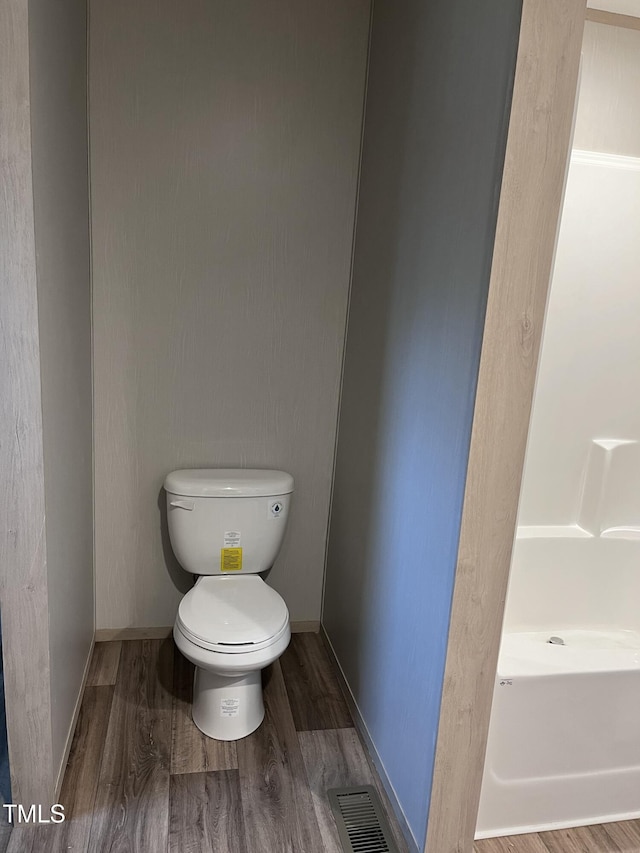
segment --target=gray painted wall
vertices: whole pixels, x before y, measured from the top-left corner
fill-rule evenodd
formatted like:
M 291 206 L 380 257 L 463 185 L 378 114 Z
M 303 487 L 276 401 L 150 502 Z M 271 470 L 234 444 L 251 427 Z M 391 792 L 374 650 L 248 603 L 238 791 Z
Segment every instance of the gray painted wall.
M 92 485 L 91 294 L 90 289 L 87 124 L 86 2 L 77 0 L 52 3 L 47 0 L 29 0 L 29 36 L 32 155 L 42 396 L 51 691 L 51 721 L 54 771 L 60 767 L 93 638 L 94 615 Z
M 323 621 L 390 784 L 419 849 L 424 843 L 466 468 L 519 26 L 521 4 L 512 0 L 433 0 L 375 0 L 354 267 L 330 534 Z
M 268 581 L 285 597 L 293 620 L 319 619 L 351 251 L 369 18 L 369 0 L 208 1 L 91 0 L 90 107 L 94 287 L 97 623 L 99 628 L 171 625 L 180 599 L 192 581 L 175 563 L 166 534 L 162 485 L 166 472 L 181 467 L 234 466 L 283 468 L 295 476 L 296 492 L 286 542 Z

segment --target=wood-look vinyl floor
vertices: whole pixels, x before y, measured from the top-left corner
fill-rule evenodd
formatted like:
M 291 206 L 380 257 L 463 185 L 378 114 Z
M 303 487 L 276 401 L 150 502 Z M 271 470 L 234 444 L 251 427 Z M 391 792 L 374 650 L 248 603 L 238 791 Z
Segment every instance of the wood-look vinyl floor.
M 204 737 L 194 725 L 190 715 L 193 668 L 179 653 L 170 639 L 97 643 L 60 797 L 67 819 L 62 825 L 16 826 L 10 836 L 8 853 L 298 853 L 342 853 L 325 793 L 328 787 L 356 784 L 376 784 L 385 803 L 384 793 L 355 729 L 322 641 L 318 634 L 296 634 L 283 657 L 263 673 L 266 719 L 255 733 L 235 743 L 220 743 Z M 385 804 L 401 852 L 408 851 L 389 807 Z
M 568 829 L 476 841 L 474 847 L 474 853 L 640 853 L 640 820 L 628 821 Z
M 0 831 L 0 852 L 8 842 L 8 853 L 291 853 L 342 853 L 325 793 L 328 788 L 356 784 L 376 784 L 384 802 L 384 791 L 355 729 L 324 646 L 317 634 L 296 634 L 284 656 L 264 673 L 265 721 L 250 737 L 231 743 L 216 742 L 202 735 L 190 719 L 193 669 L 169 640 L 115 641 L 96 645 L 60 798 L 68 819 L 61 825 L 15 827 L 9 838 Z M 621 823 L 478 841 L 474 853 L 640 853 L 640 820 Z M 406 853 L 406 846 L 387 804 L 387 810 L 399 850 Z
M 11 826 L 2 820 L 0 823 L 0 853 L 5 853 L 8 846 L 11 833 Z

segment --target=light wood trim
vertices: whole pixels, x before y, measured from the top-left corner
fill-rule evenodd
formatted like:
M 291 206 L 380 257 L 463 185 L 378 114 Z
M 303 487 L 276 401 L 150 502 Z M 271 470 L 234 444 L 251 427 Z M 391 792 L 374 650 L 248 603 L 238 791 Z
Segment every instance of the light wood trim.
M 119 640 L 134 640 L 157 639 L 164 639 L 172 636 L 173 626 L 167 627 L 139 627 L 104 629 L 96 629 L 95 634 L 95 642 L 107 642 Z
M 27 0 L 6 0 L 0 4 L 0 159 L 2 166 L 3 200 L 0 209 L 0 315 L 3 324 L 0 339 L 0 371 L 2 386 L 0 394 L 0 516 L 3 530 L 0 534 L 0 598 L 2 605 L 2 624 L 6 715 L 13 802 L 50 804 L 54 791 L 51 720 L 49 637 L 40 370 L 31 152 L 28 7 Z
M 631 16 L 602 10 L 592 9 L 587 9 L 586 16 L 586 20 L 591 22 L 623 28 L 636 30 L 640 30 L 640 17 Z
M 163 639 L 172 636 L 173 626 L 167 627 L 138 627 L 107 629 L 97 629 L 95 633 L 95 642 L 103 642 L 117 640 Z M 292 633 L 312 632 L 317 633 L 320 628 L 320 622 L 316 620 L 291 622 L 290 627 Z
M 585 0 L 524 0 L 519 46 L 482 349 L 465 494 L 425 853 L 471 853 L 477 812 L 524 457 L 547 294 L 555 248 L 570 141 L 585 13 Z
M 320 622 L 317 620 L 311 620 L 309 621 L 305 621 L 291 622 L 290 627 L 292 633 L 303 633 L 307 632 L 316 633 L 320 632 Z

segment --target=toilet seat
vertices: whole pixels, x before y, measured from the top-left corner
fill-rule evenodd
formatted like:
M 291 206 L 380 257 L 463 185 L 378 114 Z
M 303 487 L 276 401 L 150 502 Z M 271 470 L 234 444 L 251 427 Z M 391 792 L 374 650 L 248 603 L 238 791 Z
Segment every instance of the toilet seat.
M 176 626 L 186 639 L 200 648 L 224 654 L 247 654 L 270 646 L 278 642 L 289 629 L 289 614 L 284 600 L 257 575 L 247 575 L 239 577 L 215 576 L 203 576 L 180 602 L 176 622 Z

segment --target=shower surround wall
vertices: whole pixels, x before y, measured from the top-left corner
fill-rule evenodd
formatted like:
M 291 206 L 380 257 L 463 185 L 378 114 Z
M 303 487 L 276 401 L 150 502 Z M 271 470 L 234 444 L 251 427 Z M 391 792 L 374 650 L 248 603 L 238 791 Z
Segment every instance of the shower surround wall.
M 636 710 L 640 701 L 640 511 L 640 419 L 636 392 L 640 384 L 640 293 L 636 284 L 640 263 L 640 159 L 574 152 L 570 169 L 537 383 L 517 537 L 514 549 L 478 821 L 480 836 L 536 831 L 640 816 L 640 724 Z M 552 634 L 561 637 L 567 645 L 549 644 Z
M 576 156 L 571 167 L 553 281 L 549 300 L 526 458 L 518 522 L 520 526 L 577 524 L 582 514 L 582 488 L 588 461 L 598 464 L 590 445 L 594 439 L 640 440 L 640 413 L 636 393 L 640 383 L 640 338 L 637 333 L 640 302 L 637 280 L 640 257 L 637 238 L 640 218 L 635 159 L 609 160 L 605 157 Z M 582 77 L 573 148 L 609 155 L 640 159 L 640 112 L 637 95 L 640 78 L 640 32 L 586 22 Z M 629 464 L 640 472 L 640 455 L 631 451 Z M 612 456 L 629 455 L 630 448 L 620 449 Z
M 519 515 L 519 528 L 577 525 L 595 536 L 610 528 L 627 526 L 640 528 L 640 496 L 636 487 L 640 474 L 640 412 L 636 393 L 640 383 L 640 291 L 636 285 L 640 263 L 640 159 L 593 153 L 574 152 L 570 169 L 552 287 L 550 293 L 529 438 Z
M 162 484 L 166 473 L 175 468 L 233 466 L 282 468 L 294 475 L 296 488 L 288 534 L 269 582 L 284 596 L 293 620 L 319 620 L 351 253 L 369 22 L 369 0 L 242 2 L 91 0 L 91 153 L 94 283 L 97 627 L 171 626 L 180 597 L 193 581 L 178 568 L 167 539 Z
M 583 47 L 583 68 L 574 143 L 578 149 L 572 153 L 537 379 L 496 682 L 477 829 L 482 837 L 639 817 L 640 727 L 636 710 L 640 701 L 640 491 L 640 411 L 636 397 L 640 382 L 640 291 L 637 286 L 640 261 L 640 113 L 636 96 L 640 82 L 640 32 L 587 22 Z M 548 643 L 550 635 L 560 636 L 567 645 Z

